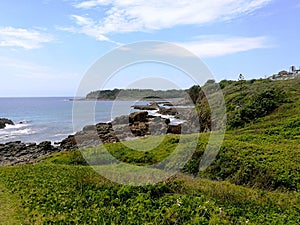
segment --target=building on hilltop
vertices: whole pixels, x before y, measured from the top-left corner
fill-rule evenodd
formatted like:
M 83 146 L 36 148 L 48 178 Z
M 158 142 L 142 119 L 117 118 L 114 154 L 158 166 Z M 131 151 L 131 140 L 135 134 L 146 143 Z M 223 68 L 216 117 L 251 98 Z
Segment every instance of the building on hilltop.
M 291 66 L 290 68 L 290 72 L 294 74 L 295 75 L 299 75 L 300 73 L 300 66 L 299 69 L 295 69 L 297 68 L 295 66 Z
M 298 70 L 295 66 L 291 66 L 289 71 L 283 70 L 279 72 L 276 74 L 274 74 L 267 79 L 274 80 L 283 80 L 294 79 L 295 77 L 300 75 L 300 66 Z

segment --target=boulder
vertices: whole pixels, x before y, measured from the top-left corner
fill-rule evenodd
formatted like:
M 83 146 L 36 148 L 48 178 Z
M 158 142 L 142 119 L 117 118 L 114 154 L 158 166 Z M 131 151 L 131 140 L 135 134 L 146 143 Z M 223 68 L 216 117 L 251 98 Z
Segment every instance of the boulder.
M 181 125 L 179 124 L 177 125 L 168 125 L 168 128 L 167 133 L 176 134 L 181 134 Z
M 129 124 L 129 117 L 127 115 L 123 115 L 123 116 L 116 117 L 112 122 L 113 126 L 114 125 Z
M 74 135 L 69 135 L 69 136 L 61 141 L 60 146 L 61 149 L 66 149 L 70 150 L 79 148 L 77 146 L 76 140 Z
M 96 129 L 95 125 L 88 125 L 84 127 L 83 127 L 82 131 L 86 131 L 84 132 L 91 131 L 95 131 Z
M 132 124 L 135 122 L 148 122 L 148 112 L 133 112 L 135 113 L 131 113 L 129 116 L 129 123 Z
M 159 112 L 157 113 L 164 115 L 173 115 L 173 116 L 178 114 L 178 112 L 176 108 L 170 108 L 160 107 Z
M 14 125 L 13 121 L 5 118 L 0 118 L 0 129 L 1 129 L 5 128 L 6 124 Z
M 157 110 L 159 107 L 157 103 L 155 102 L 153 102 L 147 105 L 137 105 L 133 106 L 134 109 L 143 110 Z

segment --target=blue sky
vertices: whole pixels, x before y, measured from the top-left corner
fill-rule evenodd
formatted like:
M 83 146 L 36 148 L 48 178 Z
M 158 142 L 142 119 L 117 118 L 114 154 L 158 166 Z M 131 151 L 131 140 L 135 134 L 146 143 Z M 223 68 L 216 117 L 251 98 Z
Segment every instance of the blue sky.
M 300 35 L 299 0 L 159 0 L 27 0 L 11 0 L 9 1 L 0 1 L 0 76 L 1 82 L 0 97 L 17 96 L 73 96 L 83 76 L 90 66 L 101 56 L 119 46 L 139 41 L 154 40 L 174 43 L 187 49 L 200 57 L 212 72 L 217 80 L 228 79 L 237 79 L 239 74 L 243 73 L 246 79 L 259 78 L 271 75 L 283 69 L 288 70 L 291 65 L 300 66 L 300 44 L 298 40 Z M 114 82 L 108 82 L 107 88 L 122 88 L 127 86 L 130 80 L 137 80 L 139 74 L 148 71 L 146 66 L 124 70 L 118 79 Z M 194 83 L 188 80 L 184 81 L 180 74 L 167 68 L 159 67 L 154 73 L 167 73 L 166 78 L 183 88 L 187 88 Z

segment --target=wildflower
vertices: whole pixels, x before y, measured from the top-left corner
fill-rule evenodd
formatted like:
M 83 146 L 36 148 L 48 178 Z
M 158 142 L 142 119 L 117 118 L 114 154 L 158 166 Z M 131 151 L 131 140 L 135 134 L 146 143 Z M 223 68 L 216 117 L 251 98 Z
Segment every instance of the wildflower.
M 177 199 L 177 205 L 180 206 L 181 204 L 180 199 Z

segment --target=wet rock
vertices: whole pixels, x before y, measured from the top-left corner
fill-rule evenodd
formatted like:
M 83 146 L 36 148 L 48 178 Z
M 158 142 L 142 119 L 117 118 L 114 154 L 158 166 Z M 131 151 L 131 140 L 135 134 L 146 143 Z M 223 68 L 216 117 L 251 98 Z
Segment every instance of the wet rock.
M 6 124 L 13 125 L 14 125 L 13 121 L 6 118 L 0 118 L 0 129 L 2 129 L 6 127 Z

